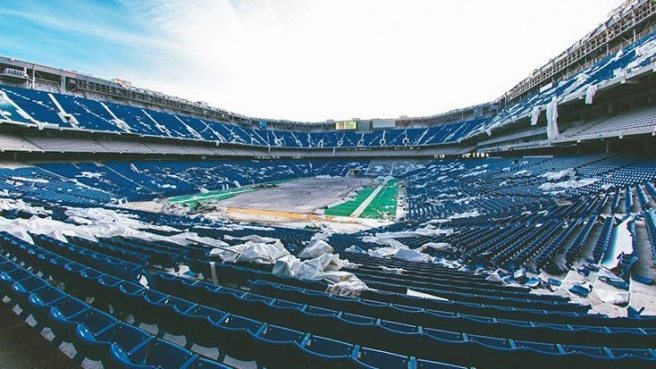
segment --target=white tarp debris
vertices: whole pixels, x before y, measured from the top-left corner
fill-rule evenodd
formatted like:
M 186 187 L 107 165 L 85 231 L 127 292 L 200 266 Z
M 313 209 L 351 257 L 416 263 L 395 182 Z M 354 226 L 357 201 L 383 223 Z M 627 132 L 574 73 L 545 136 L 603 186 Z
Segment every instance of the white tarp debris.
M 547 172 L 540 175 L 539 176 L 540 178 L 544 178 L 549 181 L 556 181 L 560 180 L 564 178 L 571 178 L 576 176 L 576 173 L 574 169 L 570 168 L 569 169 L 565 169 L 560 171 L 554 172 Z
M 328 288 L 329 292 L 342 295 L 356 295 L 363 290 L 369 288 L 352 273 L 339 270 L 343 268 L 356 268 L 361 266 L 339 258 L 339 255 L 332 254 L 332 248 L 322 240 L 316 240 L 312 245 L 317 246 L 307 253 L 312 254 L 328 246 L 331 251 L 322 253 L 308 260 L 302 260 L 290 254 L 279 239 L 251 235 L 243 237 L 223 237 L 230 240 L 248 240 L 245 243 L 233 246 L 214 248 L 209 255 L 220 257 L 224 262 L 239 263 L 273 264 L 273 274 L 280 275 L 303 280 L 326 281 L 331 284 Z
M 349 280 L 336 283 L 329 285 L 325 292 L 329 293 L 342 296 L 359 296 L 362 291 L 369 290 L 369 287 L 363 282 L 358 279 L 356 280 Z
M 386 243 L 382 240 L 396 239 L 415 238 L 425 236 L 448 236 L 453 234 L 454 230 L 450 228 L 435 228 L 429 225 L 423 228 L 419 228 L 413 231 L 386 232 L 382 233 L 378 233 L 373 237 L 369 236 L 364 238 L 368 240 L 364 242 L 377 243 Z
M 465 178 L 470 177 L 479 176 L 488 172 L 487 171 L 485 168 L 485 170 L 475 171 L 473 171 L 463 175 L 461 175 L 461 178 Z
M 557 100 L 555 97 L 547 106 L 547 134 L 549 140 L 553 140 L 558 137 L 559 133 L 557 118 L 558 118 Z
M 414 249 L 408 249 L 402 248 L 397 250 L 397 251 L 393 256 L 393 258 L 412 262 L 433 262 L 433 257 L 429 255 L 423 253 Z
M 450 220 L 459 219 L 477 217 L 481 215 L 481 213 L 476 209 L 470 211 L 459 213 L 453 214 L 447 218 Z
M 527 177 L 532 175 L 532 172 L 527 170 L 521 170 L 515 173 L 514 172 L 514 176 L 521 177 Z
M 12 176 L 8 178 L 13 181 L 28 182 L 45 184 L 49 183 L 49 181 L 45 179 L 39 178 L 29 178 L 18 176 Z
M 343 250 L 346 252 L 356 253 L 361 254 L 366 253 L 363 249 L 355 245 L 353 245 Z
M 538 106 L 534 106 L 531 112 L 531 126 L 533 126 L 537 125 L 540 113 L 540 109 Z
M 408 287 L 406 295 L 410 296 L 431 299 L 443 301 L 449 301 L 448 299 L 441 297 L 436 296 L 421 292 L 413 290 L 409 288 Z
M 570 189 L 574 189 L 588 186 L 600 180 L 597 178 L 584 178 L 586 179 L 577 180 L 573 179 L 566 181 L 554 183 L 545 183 L 537 187 L 541 190 L 545 192 L 550 192 L 563 190 Z
M 380 241 L 375 243 L 391 245 L 388 247 L 384 247 L 374 248 L 367 250 L 367 254 L 372 257 L 379 258 L 390 258 L 414 262 L 433 262 L 434 258 L 418 249 L 411 249 L 407 246 L 393 239 L 381 239 Z M 362 241 L 368 242 L 372 242 L 372 239 L 377 239 L 374 237 L 369 237 L 369 240 L 364 241 L 365 237 Z
M 587 87 L 586 92 L 585 99 L 585 103 L 590 106 L 593 102 L 595 96 L 598 89 L 598 87 L 596 84 L 592 84 Z
M 447 251 L 452 249 L 452 245 L 450 243 L 442 242 L 430 242 L 424 244 L 417 249 L 417 251 L 421 252 L 425 252 L 427 249 L 431 249 L 437 251 Z
M 33 242 L 28 233 L 43 234 L 65 242 L 67 241 L 66 236 L 75 236 L 94 241 L 99 238 L 119 236 L 153 242 L 171 242 L 181 245 L 187 245 L 195 241 L 214 246 L 226 246 L 224 242 L 210 238 L 200 236 L 193 232 L 184 232 L 172 227 L 154 225 L 142 222 L 135 215 L 121 213 L 113 210 L 100 208 L 69 208 L 65 212 L 69 222 L 64 222 L 47 218 L 33 217 L 29 219 L 8 219 L 0 218 L 0 231 L 4 231 L 28 242 Z M 157 230 L 165 232 L 178 232 L 166 236 L 148 232 L 148 230 Z
M 102 173 L 94 172 L 84 171 L 80 173 L 82 174 L 76 175 L 76 177 L 81 178 L 98 179 L 103 177 Z
M 235 263 L 274 264 L 279 259 L 290 255 L 289 251 L 285 248 L 279 240 L 277 240 L 271 243 L 267 243 L 248 241 L 242 244 L 232 246 L 216 248 L 210 252 L 210 256 L 217 256 L 226 262 Z
M 500 270 L 496 270 L 484 279 L 487 281 L 498 282 L 502 282 L 503 280 L 500 274 Z
M 361 291 L 369 288 L 352 273 L 339 270 L 348 265 L 348 261 L 339 259 L 339 255 L 331 254 L 325 254 L 315 258 L 302 261 L 292 255 L 280 258 L 275 263 L 273 269 L 273 274 L 291 277 L 302 280 L 326 281 L 332 285 L 328 288 L 331 292 L 345 295 L 356 295 Z
M 20 199 L 0 198 L 0 211 L 11 210 L 15 210 L 28 212 L 37 215 L 49 215 L 53 212 L 42 207 L 36 206 L 31 205 L 26 203 Z
M 264 231 L 275 231 L 275 229 L 270 227 L 255 226 L 244 224 L 226 224 L 221 227 L 217 228 L 210 228 L 222 231 L 241 231 L 245 230 Z M 208 228 L 206 227 L 202 227 L 202 226 L 199 228 Z
M 392 268 L 382 265 L 378 267 L 384 271 L 389 272 L 391 272 L 397 274 L 402 274 L 406 270 L 402 268 Z
M 399 241 L 393 238 L 380 237 L 374 236 L 366 236 L 362 238 L 363 242 L 389 246 L 395 249 L 403 247 L 407 247 Z
M 298 256 L 302 259 L 310 259 L 318 257 L 324 254 L 330 254 L 335 250 L 328 243 L 323 240 L 319 239 L 309 244 L 309 245 L 304 248 Z
M 257 243 L 274 243 L 280 240 L 276 238 L 266 237 L 265 237 L 258 235 L 251 235 L 239 237 L 232 236 L 228 234 L 224 235 L 224 239 L 230 241 L 234 240 L 241 241 L 249 241 Z

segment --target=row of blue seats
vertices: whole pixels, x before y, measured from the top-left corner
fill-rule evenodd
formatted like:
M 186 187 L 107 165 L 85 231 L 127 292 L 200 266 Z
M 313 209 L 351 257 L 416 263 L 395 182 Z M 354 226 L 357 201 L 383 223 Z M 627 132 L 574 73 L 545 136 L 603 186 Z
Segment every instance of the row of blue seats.
M 426 293 L 453 301 L 476 303 L 480 303 L 497 306 L 510 306 L 520 308 L 524 308 L 541 309 L 555 311 L 571 311 L 584 312 L 589 310 L 589 306 L 570 303 L 565 300 L 562 296 L 543 296 L 526 294 L 492 290 L 490 291 L 473 287 L 468 292 L 466 288 L 461 287 L 457 287 L 428 282 L 412 281 L 412 278 L 400 278 L 391 273 L 361 271 L 357 269 L 358 277 L 366 283 L 375 283 L 376 286 L 387 286 L 391 288 L 395 287 L 407 290 L 408 288 Z M 356 270 L 345 269 L 348 271 L 356 272 Z
M 203 259 L 185 257 L 185 263 L 193 272 L 208 276 L 216 276 L 218 281 L 225 284 L 247 285 L 249 280 L 266 280 L 285 283 L 296 286 L 320 290 L 325 290 L 325 283 L 310 281 L 303 281 L 274 275 L 268 270 L 258 270 L 249 265 L 237 265 L 229 263 L 213 262 Z M 418 288 L 413 289 L 451 297 L 453 303 L 474 304 L 496 307 L 511 307 L 517 309 L 529 309 L 556 312 L 586 312 L 590 306 L 567 303 L 565 298 L 556 298 L 543 301 L 539 299 L 525 298 L 512 298 L 470 295 L 464 292 L 457 293 L 444 290 L 437 292 L 433 290 Z M 364 279 L 372 288 L 406 294 L 409 287 L 402 283 L 391 283 L 383 277 L 369 277 L 363 276 Z
M 615 352 L 617 357 L 624 355 L 628 360 L 624 365 L 639 363 L 646 365 L 654 364 L 653 352 L 648 349 L 617 349 L 587 347 L 576 345 L 558 345 L 450 332 L 426 328 L 417 328 L 407 325 L 354 314 L 334 312 L 330 310 L 274 299 L 269 299 L 242 291 L 228 289 L 199 281 L 159 274 L 149 279 L 155 287 L 197 303 L 206 304 L 222 309 L 233 309 L 256 319 L 260 319 L 294 329 L 306 330 L 311 329 L 314 333 L 326 335 L 348 342 L 361 343 L 385 350 L 412 354 L 425 358 L 463 365 L 490 368 L 553 367 L 591 367 L 600 363 L 602 367 L 618 367 L 621 360 L 605 358 L 603 352 Z M 641 344 L 651 348 L 651 340 L 646 340 Z
M 489 316 L 505 319 L 526 320 L 567 324 L 573 321 L 578 325 L 621 326 L 627 324 L 632 327 L 656 327 L 656 320 L 642 320 L 638 322 L 614 322 L 605 316 L 574 312 L 564 312 L 506 306 L 498 306 L 487 304 L 419 298 L 407 295 L 407 290 L 399 291 L 377 289 L 375 290 L 363 291 L 362 295 L 365 299 L 403 305 L 407 305 L 451 313 L 460 313 Z M 192 272 L 208 277 L 215 276 L 218 283 L 232 285 L 247 286 L 249 281 L 262 280 L 315 291 L 326 291 L 327 284 L 321 282 L 301 280 L 275 275 L 268 271 L 258 270 L 228 263 L 213 263 L 206 260 L 190 258 L 185 258 L 185 263 Z M 389 286 L 381 285 L 381 287 L 387 288 Z
M 114 256 L 121 258 L 121 255 L 136 255 L 135 258 L 144 258 L 148 261 L 142 265 L 158 265 L 167 268 L 177 268 L 181 255 L 177 255 L 167 251 L 153 248 L 149 248 L 137 245 L 118 239 L 104 239 L 96 242 L 75 237 L 70 237 L 69 242 L 76 245 L 101 252 L 101 250 L 116 250 Z M 125 260 L 131 261 L 132 257 L 124 257 Z M 106 251 L 104 252 L 110 255 L 112 254 Z
M 365 169 L 369 161 L 336 160 L 330 161 L 316 159 L 312 160 L 267 161 L 255 160 L 132 161 L 128 162 L 111 161 L 102 163 L 79 162 L 73 163 L 37 163 L 38 167 L 34 167 L 0 170 L 0 176 L 21 176 L 28 178 L 48 176 L 39 182 L 29 182 L 29 186 L 17 187 L 21 191 L 47 191 L 53 193 L 43 197 L 57 201 L 57 197 L 69 200 L 89 198 L 94 204 L 126 199 L 132 201 L 141 201 L 159 197 L 169 197 L 197 193 L 206 190 L 222 190 L 247 185 L 320 175 L 346 175 L 350 169 Z
M 94 100 L 67 95 L 9 86 L 0 86 L 0 91 L 4 91 L 11 100 L 25 111 L 33 120 L 68 128 L 136 134 L 146 136 L 212 141 L 227 143 L 268 147 L 310 148 L 355 147 L 389 147 L 431 145 L 456 142 L 488 119 L 479 119 L 427 128 L 395 129 L 382 130 L 364 133 L 352 131 L 332 132 L 296 132 L 246 128 L 222 122 L 208 120 L 108 102 L 103 103 Z M 18 114 L 12 116 L 3 118 L 15 120 L 20 123 L 32 123 Z M 66 120 L 61 117 L 63 113 L 71 114 L 74 119 Z M 56 99 L 60 104 L 55 104 L 52 99 Z
M 461 367 L 389 353 L 267 324 L 194 303 L 144 287 L 139 284 L 118 278 L 87 267 L 66 267 L 76 262 L 69 261 L 65 266 L 49 263 L 53 253 L 17 239 L 17 243 L 2 243 L 3 251 L 24 261 L 46 274 L 60 280 L 77 281 L 73 286 L 80 287 L 81 293 L 97 298 L 97 305 L 110 305 L 118 313 L 131 313 L 140 322 L 155 324 L 159 327 L 161 336 L 165 333 L 186 337 L 188 349 L 194 344 L 206 347 L 218 347 L 220 353 L 219 362 L 227 355 L 238 360 L 255 360 L 271 368 L 287 368 L 291 365 L 304 368 L 328 368 L 341 367 L 371 369 L 376 368 L 416 368 L 457 369 Z M 140 355 L 140 351 L 133 349 L 127 352 L 120 347 L 112 346 L 111 361 L 141 360 L 143 364 L 163 369 L 174 368 L 190 368 L 189 357 L 181 364 L 178 357 L 191 352 L 177 347 L 180 354 L 165 361 L 146 355 Z M 101 341 L 102 332 L 81 332 L 87 341 Z M 72 316 L 79 313 L 81 304 L 76 304 L 70 308 Z M 39 291 L 34 291 L 38 299 Z
M 254 281 L 250 283 L 252 292 L 268 297 L 287 300 L 295 303 L 311 305 L 334 310 L 339 310 L 358 315 L 379 317 L 407 324 L 421 325 L 427 328 L 509 338 L 532 341 L 574 344 L 585 342 L 590 345 L 628 347 L 651 347 L 656 328 L 634 328 L 621 326 L 624 319 L 618 319 L 612 322 L 619 325 L 614 327 L 549 323 L 531 321 L 495 318 L 468 314 L 451 313 L 412 306 L 389 303 L 383 303 L 372 300 L 334 296 L 322 292 L 305 290 L 263 281 Z
M 130 280 L 138 280 L 143 273 L 144 266 L 116 258 L 65 242 L 56 239 L 45 235 L 32 234 L 31 237 L 37 245 L 71 259 L 94 267 L 105 272 Z M 0 239 L 9 242 L 18 242 L 16 238 L 5 232 L 0 232 Z
M 22 309 L 21 317 L 26 318 L 31 315 L 36 322 L 35 329 L 39 331 L 48 326 L 54 334 L 53 345 L 58 346 L 63 342 L 71 342 L 76 350 L 75 360 L 80 363 L 86 358 L 102 362 L 105 368 L 118 369 L 154 368 L 171 369 L 230 369 L 230 367 L 198 356 L 190 351 L 164 340 L 158 339 L 140 328 L 127 324 L 52 286 L 45 280 L 4 256 L 0 254 L 0 295 L 10 298 L 9 303 Z

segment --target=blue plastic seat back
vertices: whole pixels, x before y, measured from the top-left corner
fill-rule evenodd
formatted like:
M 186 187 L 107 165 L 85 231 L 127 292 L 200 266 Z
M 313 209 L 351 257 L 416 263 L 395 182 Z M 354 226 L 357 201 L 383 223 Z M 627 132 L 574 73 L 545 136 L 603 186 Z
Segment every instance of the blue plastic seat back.
M 466 367 L 439 362 L 420 359 L 419 358 L 416 362 L 416 368 L 419 369 L 467 369 Z
M 239 316 L 234 315 L 230 315 L 224 320 L 220 324 L 221 327 L 227 328 L 233 330 L 241 330 L 248 331 L 254 334 L 258 331 L 262 324 L 262 323 L 257 321 L 246 318 Z
M 362 348 L 359 352 L 356 358 L 357 362 L 365 365 L 360 365 L 365 368 L 396 369 L 408 368 L 409 362 L 409 358 L 405 356 L 400 355 L 384 351 L 366 348 Z
M 23 281 L 16 282 L 12 285 L 12 289 L 17 293 L 24 294 L 33 292 L 45 286 L 48 286 L 49 284 L 41 278 L 34 276 L 21 280 Z
M 120 347 L 126 352 L 130 352 L 152 339 L 151 335 L 141 329 L 128 324 L 127 323 L 119 322 L 112 330 L 106 331 L 96 337 L 98 341 L 112 342 Z
M 66 293 L 54 287 L 46 286 L 32 293 L 30 297 L 31 304 L 38 306 L 48 306 L 53 303 L 57 301 L 66 297 Z
M 266 329 L 260 331 L 257 336 L 258 339 L 266 341 L 268 343 L 274 343 L 278 344 L 291 343 L 295 342 L 301 344 L 305 336 L 305 333 L 298 331 L 274 325 L 267 325 Z
M 190 361 L 195 360 L 195 356 L 192 352 L 181 347 L 163 340 L 157 339 L 135 351 L 129 353 L 130 361 L 135 364 L 146 365 L 163 369 L 178 369 L 185 368 Z
M 118 320 L 110 315 L 96 309 L 92 309 L 84 313 L 77 315 L 70 319 L 74 321 L 85 325 L 94 335 L 100 333 L 116 324 Z
M 68 296 L 54 303 L 52 307 L 54 309 L 67 319 L 86 310 L 90 309 L 89 305 L 76 298 Z
M 317 336 L 313 336 L 310 340 L 308 340 L 303 348 L 307 351 L 309 351 L 318 356 L 326 358 L 339 358 L 350 357 L 352 354 L 354 346 L 345 342 L 339 341 Z
M 341 313 L 338 318 L 340 320 L 346 323 L 358 326 L 365 327 L 373 327 L 377 323 L 377 319 L 371 317 L 354 314 L 346 313 Z

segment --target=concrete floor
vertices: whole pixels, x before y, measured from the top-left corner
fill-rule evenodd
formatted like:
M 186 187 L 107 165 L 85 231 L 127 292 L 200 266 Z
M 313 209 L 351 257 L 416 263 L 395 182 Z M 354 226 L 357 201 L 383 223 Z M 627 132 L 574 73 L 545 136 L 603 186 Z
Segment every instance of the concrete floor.
M 81 367 L 65 355 L 13 313 L 8 305 L 0 302 L 0 369 L 80 369 Z

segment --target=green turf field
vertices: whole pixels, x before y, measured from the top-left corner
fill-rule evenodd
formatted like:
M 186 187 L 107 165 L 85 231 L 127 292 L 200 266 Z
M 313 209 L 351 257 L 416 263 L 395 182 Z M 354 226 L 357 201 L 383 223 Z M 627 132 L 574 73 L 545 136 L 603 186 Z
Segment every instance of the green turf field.
M 368 218 L 379 219 L 387 217 L 392 217 L 396 216 L 396 212 L 398 195 L 398 180 L 394 179 L 387 182 L 360 215 L 361 218 Z M 351 200 L 339 205 L 326 209 L 323 214 L 333 216 L 351 216 L 358 207 L 369 198 L 377 187 L 366 187 L 359 191 L 355 199 Z
M 395 217 L 396 215 L 398 194 L 399 193 L 398 182 L 395 178 L 387 182 L 382 189 L 376 196 L 362 213 L 359 217 L 366 218 L 371 218 L 378 219 L 388 217 Z
M 364 201 L 368 198 L 370 194 L 374 191 L 375 187 L 365 187 L 359 191 L 355 199 L 346 202 L 330 208 L 326 209 L 324 213 L 325 215 L 336 216 L 350 216 L 360 205 Z

